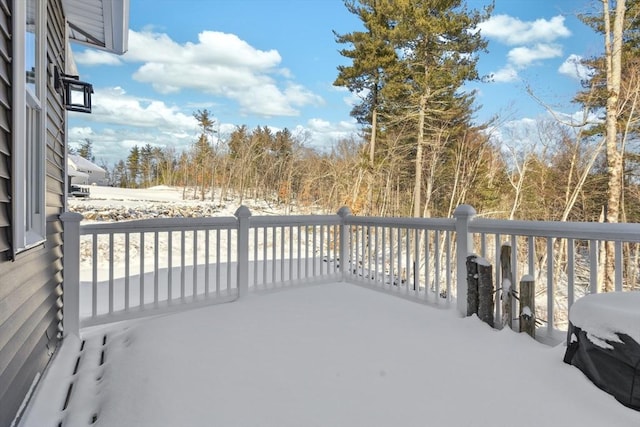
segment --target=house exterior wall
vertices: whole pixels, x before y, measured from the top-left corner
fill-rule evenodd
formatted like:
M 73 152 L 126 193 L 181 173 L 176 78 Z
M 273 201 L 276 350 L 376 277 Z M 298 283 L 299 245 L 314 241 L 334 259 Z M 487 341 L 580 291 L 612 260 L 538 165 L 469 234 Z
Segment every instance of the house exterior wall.
M 106 173 L 105 172 L 97 171 L 88 171 L 87 174 L 89 175 L 87 183 L 91 185 L 95 184 L 96 185 L 100 185 L 104 186 L 109 184 L 109 183 L 106 177 Z
M 97 185 L 104 186 L 109 185 L 109 181 L 106 177 L 106 173 L 104 172 L 88 170 L 84 170 L 78 169 L 78 170 L 87 176 L 74 176 L 70 177 L 70 184 L 89 185 Z
M 69 172 L 70 180 L 70 184 L 89 185 L 109 185 L 109 181 L 107 178 L 107 173 L 104 169 L 92 162 L 78 155 L 68 155 L 69 164 L 70 169 L 80 172 L 74 177 L 72 172 Z
M 11 64 L 12 0 L 0 0 L 0 425 L 10 425 L 34 381 L 43 370 L 54 353 L 58 343 L 59 323 L 62 289 L 62 227 L 58 217 L 63 211 L 65 188 L 65 128 L 66 112 L 62 103 L 62 97 L 54 90 L 50 69 L 47 81 L 46 112 L 46 158 L 45 162 L 46 184 L 46 243 L 18 254 L 12 260 L 11 233 L 11 157 L 12 151 L 11 130 L 11 89 L 12 69 Z M 65 22 L 61 0 L 49 0 L 47 8 L 47 62 L 64 70 L 65 50 Z

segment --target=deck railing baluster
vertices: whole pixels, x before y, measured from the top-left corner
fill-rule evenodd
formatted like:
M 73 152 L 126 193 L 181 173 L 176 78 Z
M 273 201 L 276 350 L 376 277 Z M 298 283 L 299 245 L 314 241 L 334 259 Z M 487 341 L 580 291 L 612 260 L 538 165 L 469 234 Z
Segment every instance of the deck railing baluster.
M 108 312 L 111 314 L 114 310 L 114 300 L 115 296 L 114 283 L 114 234 L 112 233 L 108 233 L 109 239 L 109 260 L 108 282 L 109 294 L 108 296 L 109 300 L 108 304 L 109 304 Z
M 598 293 L 598 263 L 599 247 L 598 240 L 592 239 L 589 242 L 589 259 L 590 281 L 589 279 L 591 293 Z
M 431 269 L 429 268 L 430 264 L 430 234 L 428 230 L 425 230 L 424 234 L 425 236 L 424 248 L 425 254 L 424 258 L 425 260 L 425 279 L 424 277 L 425 283 L 424 285 L 425 289 L 425 298 L 427 298 L 431 290 L 430 279 L 430 273 Z M 438 301 L 438 296 L 437 294 L 435 300 L 437 304 Z
M 210 229 L 204 230 L 205 236 L 205 262 L 204 266 L 205 280 L 205 296 L 208 297 L 210 292 Z
M 198 293 L 197 288 L 198 266 L 198 230 L 194 228 L 192 239 L 193 239 L 192 244 L 192 250 L 193 254 L 192 257 L 193 261 L 192 280 L 192 298 L 196 298 Z
M 139 236 L 140 241 L 139 250 L 139 270 L 140 274 L 139 275 L 140 279 L 139 292 L 139 307 L 143 308 L 145 301 L 145 268 L 144 264 L 145 246 L 145 233 L 141 232 Z
M 615 281 L 614 279 L 615 287 L 615 291 L 622 291 L 623 287 L 623 269 L 622 256 L 623 258 L 622 242 L 617 240 L 614 244 L 615 249 Z
M 436 229 L 434 237 L 434 278 L 435 286 L 434 290 L 436 300 L 439 296 L 441 291 L 441 247 L 440 243 L 441 235 L 441 231 Z
M 181 230 L 180 242 L 181 240 L 180 249 L 180 297 L 183 301 L 185 297 L 186 285 L 186 262 L 185 243 L 186 241 L 185 230 Z
M 568 300 L 567 305 L 567 309 L 569 309 L 575 300 L 575 283 L 574 276 L 575 272 L 574 263 L 575 259 L 574 248 L 574 239 L 569 238 L 567 241 L 567 286 L 567 298 Z
M 289 237 L 288 242 L 289 240 L 289 260 L 288 264 L 289 268 L 289 280 L 293 282 L 293 242 L 293 227 L 290 225 L 288 229 Z
M 217 229 L 216 232 L 216 296 L 219 296 L 221 291 L 221 237 L 220 239 L 221 230 Z
M 84 308 L 81 327 L 122 318 L 133 317 L 211 300 L 230 300 L 236 297 L 240 287 L 257 287 L 271 288 L 308 281 L 333 280 L 353 281 L 397 292 L 404 286 L 403 295 L 408 298 L 431 301 L 432 292 L 437 304 L 457 298 L 459 310 L 466 309 L 466 256 L 473 251 L 473 242 L 478 242 L 482 256 L 493 263 L 497 262 L 502 238 L 510 243 L 514 282 L 521 271 L 545 281 L 538 288 L 546 287 L 547 335 L 566 325 L 566 310 L 582 292 L 599 292 L 598 266 L 600 246 L 612 241 L 615 252 L 614 273 L 615 291 L 638 290 L 635 280 L 629 277 L 638 268 L 628 264 L 636 258 L 637 244 L 640 240 L 640 226 L 633 224 L 560 223 L 527 221 L 504 221 L 478 218 L 468 206 L 449 219 L 356 217 L 343 210 L 337 215 L 274 217 L 247 217 L 244 229 L 240 229 L 237 217 L 160 219 L 78 225 L 79 231 L 74 239 L 72 216 L 65 220 L 65 247 L 73 250 L 72 239 L 82 243 L 81 261 L 74 264 L 66 254 L 64 281 L 67 308 L 73 304 L 74 285 L 89 307 Z M 192 263 L 192 298 L 187 298 L 187 263 Z M 180 298 L 174 299 L 174 278 L 180 276 Z M 495 265 L 495 287 L 501 287 L 500 269 Z M 160 273 L 165 265 L 163 238 L 167 241 L 166 276 Z M 212 268 L 215 268 L 215 297 L 211 288 Z M 144 244 L 148 233 L 153 233 L 153 243 Z M 174 251 L 179 251 L 181 262 L 174 262 Z M 116 247 L 123 242 L 123 258 Z M 145 275 L 153 273 L 153 286 Z M 74 310 L 67 310 L 67 323 L 72 328 L 68 315 Z M 566 254 L 553 252 L 566 249 Z M 87 283 L 80 288 L 80 279 Z
M 94 233 L 92 236 L 92 255 L 93 253 L 92 262 L 92 316 L 97 316 L 97 312 L 98 290 L 97 286 L 98 280 L 98 275 L 97 271 L 98 267 L 98 254 L 97 250 L 98 246 L 98 235 Z
M 159 299 L 159 247 L 160 249 L 158 231 L 155 231 L 154 234 L 154 289 L 154 304 L 158 305 Z
M 446 273 L 446 300 L 449 301 L 451 300 L 452 282 L 452 267 L 451 269 L 452 262 L 451 257 L 452 259 L 451 248 L 451 234 L 449 231 L 445 231 L 446 256 L 446 262 L 447 266 Z M 440 294 L 436 294 L 436 300 L 439 301 L 440 299 Z
M 554 293 L 553 272 L 554 268 L 553 245 L 553 238 L 547 238 L 547 285 L 547 329 L 549 334 L 551 334 L 553 330 L 554 324 L 554 318 L 555 308 Z
M 232 285 L 232 270 L 231 266 L 233 262 L 232 257 L 232 244 L 231 229 L 227 229 L 227 238 L 226 257 L 227 261 L 226 266 L 226 274 L 227 272 L 226 279 L 226 292 L 230 292 Z M 237 271 L 236 274 L 237 276 Z
M 125 311 L 128 311 L 130 307 L 130 233 L 126 231 L 125 236 Z

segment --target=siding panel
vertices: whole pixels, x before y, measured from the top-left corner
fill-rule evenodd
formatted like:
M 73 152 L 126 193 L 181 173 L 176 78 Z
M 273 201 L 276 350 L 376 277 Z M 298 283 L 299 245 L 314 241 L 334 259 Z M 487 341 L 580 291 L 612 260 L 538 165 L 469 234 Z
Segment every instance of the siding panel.
M 51 87 L 52 79 L 47 79 L 46 120 L 46 157 L 45 161 L 46 185 L 45 203 L 47 222 L 46 226 L 47 240 L 44 245 L 19 254 L 14 261 L 8 261 L 1 253 L 10 253 L 11 204 L 10 200 L 11 180 L 5 171 L 11 171 L 12 146 L 11 141 L 11 48 L 11 0 L 0 0 L 0 164 L 0 260 L 0 426 L 10 425 L 36 375 L 43 372 L 58 344 L 58 302 L 62 291 L 62 228 L 58 218 L 64 206 L 64 177 L 65 127 L 66 113 L 62 104 L 62 96 Z M 65 70 L 64 19 L 61 0 L 49 0 L 47 14 L 47 61 Z
M 27 338 L 21 345 L 20 349 L 7 368 L 0 376 L 0 401 L 12 401 L 19 405 L 24 399 L 34 378 L 35 372 L 41 372 L 45 367 L 55 348 L 51 343 L 51 335 L 55 336 L 57 327 L 49 322 L 49 318 L 56 313 L 55 306 L 52 306 L 40 320 L 35 316 L 29 320 L 35 324 Z M 0 418 L 9 426 L 19 406 L 12 409 L 3 403 Z M 24 393 L 17 393 L 18 390 L 24 390 Z
M 11 137 L 10 128 L 11 112 L 9 107 L 11 103 L 10 95 L 11 91 L 11 86 L 9 77 L 11 73 L 10 53 L 12 44 L 10 32 L 11 26 L 11 15 L 8 0 L 2 0 L 0 3 L 0 52 L 6 53 L 0 56 L 0 69 L 5 70 L 2 74 L 7 74 L 7 78 L 0 80 L 0 128 L 4 130 L 0 132 L 0 261 L 5 258 L 4 253 L 10 250 L 10 215 L 11 210 L 10 197 L 11 182 L 7 173 L 10 169 L 11 165 L 10 149 L 11 145 Z

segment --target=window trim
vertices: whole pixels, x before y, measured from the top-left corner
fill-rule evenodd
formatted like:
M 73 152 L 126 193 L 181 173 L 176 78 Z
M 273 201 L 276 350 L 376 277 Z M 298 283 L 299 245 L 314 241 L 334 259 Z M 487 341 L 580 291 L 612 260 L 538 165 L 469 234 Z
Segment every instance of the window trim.
M 46 239 L 45 169 L 46 139 L 45 127 L 47 86 L 46 75 L 46 8 L 47 0 L 36 0 L 37 13 L 36 62 L 36 93 L 34 94 L 27 88 L 25 62 L 27 6 L 25 0 L 13 0 L 13 74 L 12 94 L 13 98 L 12 143 L 12 162 L 13 166 L 12 183 L 12 204 L 13 210 L 12 231 L 14 256 L 18 253 L 42 244 Z M 37 115 L 35 126 L 30 133 L 27 129 L 28 123 L 27 108 L 31 108 Z M 32 147 L 28 147 L 27 135 L 35 132 L 37 141 Z M 33 185 L 30 189 L 27 184 Z

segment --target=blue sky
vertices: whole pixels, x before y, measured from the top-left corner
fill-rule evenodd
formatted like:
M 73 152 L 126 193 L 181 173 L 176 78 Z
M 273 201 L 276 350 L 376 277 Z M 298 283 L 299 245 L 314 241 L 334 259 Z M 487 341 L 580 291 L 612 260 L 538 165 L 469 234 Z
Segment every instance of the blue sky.
M 276 130 L 286 127 L 301 138 L 308 147 L 328 148 L 342 138 L 357 135 L 358 127 L 349 114 L 355 97 L 347 91 L 333 86 L 339 64 L 349 64 L 340 54 L 332 32 L 345 33 L 362 29 L 359 20 L 348 12 L 341 0 L 131 0 L 129 51 L 120 57 L 72 45 L 80 79 L 94 84 L 93 114 L 69 113 L 69 141 L 73 147 L 86 138 L 92 139 L 96 161 L 110 164 L 125 158 L 134 145 L 170 146 L 179 152 L 186 149 L 195 141 L 198 130 L 192 114 L 199 109 L 207 109 L 213 113 L 221 137 L 228 135 L 236 125 L 269 126 Z M 494 82 L 469 84 L 468 88 L 478 90 L 479 122 L 499 113 L 504 124 L 512 127 L 546 115 L 545 110 L 526 91 L 527 86 L 555 111 L 570 115 L 579 110 L 569 102 L 579 87 L 579 68 L 574 65 L 574 58 L 594 56 L 601 51 L 601 39 L 575 17 L 578 12 L 594 11 L 592 0 L 497 0 L 491 20 L 482 24 L 481 31 L 489 41 L 488 53 L 482 55 L 478 65 L 481 74 L 494 74 Z M 469 8 L 481 8 L 489 1 L 468 0 Z

